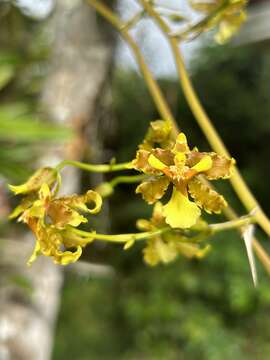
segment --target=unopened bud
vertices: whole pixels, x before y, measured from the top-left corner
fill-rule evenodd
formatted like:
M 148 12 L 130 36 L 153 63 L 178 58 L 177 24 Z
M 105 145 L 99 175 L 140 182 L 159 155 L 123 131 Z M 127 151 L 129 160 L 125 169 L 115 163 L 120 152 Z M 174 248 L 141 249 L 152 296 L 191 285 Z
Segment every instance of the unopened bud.
M 38 169 L 28 180 L 28 181 L 23 184 L 17 186 L 9 185 L 8 185 L 10 190 L 17 195 L 18 194 L 25 194 L 37 191 L 41 188 L 42 184 L 46 183 L 49 186 L 53 184 L 56 180 L 57 176 L 57 172 L 53 168 L 47 167 L 43 167 L 45 168 Z

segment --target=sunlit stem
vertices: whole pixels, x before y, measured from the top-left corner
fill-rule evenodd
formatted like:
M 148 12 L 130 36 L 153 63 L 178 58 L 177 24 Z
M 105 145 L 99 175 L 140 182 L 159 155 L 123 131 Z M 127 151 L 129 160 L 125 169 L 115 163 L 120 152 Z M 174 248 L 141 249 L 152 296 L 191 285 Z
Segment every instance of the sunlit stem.
M 89 241 L 97 240 L 101 240 L 109 242 L 120 243 L 125 243 L 131 241 L 136 241 L 148 239 L 155 236 L 160 235 L 172 229 L 169 227 L 164 227 L 164 228 L 153 231 L 139 233 L 119 234 L 114 235 L 102 234 L 98 234 L 94 232 L 89 232 L 73 228 L 70 228 L 69 230 L 80 236 L 85 238 L 89 238 Z
M 64 167 L 68 166 L 72 166 L 86 171 L 100 173 L 105 173 L 124 170 L 127 170 L 131 164 L 131 162 L 124 163 L 118 164 L 89 164 L 81 162 L 70 160 L 65 160 L 56 166 L 56 171 L 61 171 Z
M 149 91 L 159 113 L 162 119 L 169 122 L 172 125 L 174 133 L 177 134 L 178 132 L 176 122 L 168 104 L 157 82 L 154 78 L 149 68 L 146 63 L 142 54 L 139 48 L 128 31 L 125 27 L 125 22 L 124 24 L 113 11 L 99 0 L 87 0 L 88 3 L 102 16 L 118 31 L 129 46 L 132 51 L 137 64 L 138 65 L 143 76 Z
M 200 29 L 205 25 L 211 21 L 213 19 L 231 3 L 227 0 L 225 0 L 225 1 L 206 17 L 195 24 L 194 24 L 189 27 L 184 31 L 183 31 L 172 33 L 169 34 L 173 37 L 175 37 L 179 39 L 179 40 L 183 39 L 186 35 L 195 31 L 198 29 Z
M 149 176 L 145 175 L 128 175 L 126 176 L 119 176 L 114 178 L 109 182 L 104 182 L 98 185 L 95 190 L 96 191 L 104 198 L 110 196 L 114 193 L 114 189 L 117 185 L 125 183 L 126 184 L 138 183 L 144 180 Z
M 237 219 L 221 223 L 214 224 L 210 224 L 209 227 L 212 233 L 215 233 L 227 230 L 242 228 L 244 226 L 254 223 L 256 223 L 256 219 L 254 215 L 247 215 Z
M 178 40 L 170 36 L 171 29 L 155 10 L 147 0 L 138 0 L 150 16 L 154 19 L 169 41 L 173 53 L 178 73 L 180 82 L 182 86 L 184 94 L 192 112 L 210 144 L 212 147 L 218 154 L 230 157 L 230 155 L 223 142 L 212 124 L 203 107 L 194 89 L 184 64 L 178 44 Z M 270 222 L 246 184 L 240 173 L 236 167 L 232 170 L 234 170 L 230 180 L 235 191 L 243 204 L 249 212 L 256 208 L 257 209 L 255 217 L 257 222 L 270 237 Z
M 144 9 L 143 11 L 140 11 L 136 14 L 130 19 L 128 21 L 124 23 L 121 29 L 121 31 L 128 30 L 136 25 L 143 17 L 145 13 Z
M 60 188 L 62 183 L 62 179 L 59 171 L 57 169 L 56 172 L 56 182 L 55 186 L 53 190 L 53 196 L 56 196 Z

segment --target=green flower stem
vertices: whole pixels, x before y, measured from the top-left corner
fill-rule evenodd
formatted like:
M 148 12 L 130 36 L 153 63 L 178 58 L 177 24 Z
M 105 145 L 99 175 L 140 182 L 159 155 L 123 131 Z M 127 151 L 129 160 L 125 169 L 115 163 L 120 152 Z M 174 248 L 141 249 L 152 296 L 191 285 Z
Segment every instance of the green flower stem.
M 144 240 L 155 236 L 160 235 L 172 229 L 169 227 L 165 227 L 163 228 L 158 230 L 146 232 L 138 233 L 120 234 L 114 235 L 102 234 L 98 234 L 94 232 L 89 232 L 73 228 L 69 228 L 69 230 L 80 236 L 85 238 L 89 238 L 89 242 L 93 241 L 94 240 L 101 240 L 109 242 L 120 243 L 125 243 L 131 241 L 135 241 Z
M 140 182 L 144 180 L 149 176 L 142 174 L 144 175 L 138 175 L 124 176 L 120 176 L 116 177 L 109 182 L 109 183 L 113 188 L 122 183 L 136 183 Z
M 55 169 L 60 172 L 64 167 L 69 166 L 71 166 L 79 168 L 86 171 L 92 172 L 105 173 L 124 170 L 128 170 L 130 165 L 131 165 L 131 162 L 124 163 L 118 164 L 89 164 L 76 161 L 69 160 L 65 160 L 58 164 Z
M 104 198 L 111 196 L 114 192 L 114 188 L 118 185 L 122 183 L 130 184 L 133 183 L 137 183 L 142 181 L 148 177 L 149 176 L 142 174 L 144 175 L 135 175 L 119 176 L 114 178 L 109 182 L 104 182 L 98 185 L 95 189 L 96 193 L 97 192 Z
M 221 223 L 214 224 L 210 224 L 209 227 L 209 231 L 210 229 L 211 233 L 215 233 L 227 230 L 236 229 L 240 228 L 247 225 L 254 223 L 256 223 L 256 219 L 255 215 L 248 215 L 229 221 Z
M 104 234 L 98 234 L 94 232 L 89 232 L 82 230 L 70 227 L 69 230 L 80 236 L 84 238 L 90 242 L 94 240 L 101 240 L 109 242 L 120 243 L 125 243 L 131 241 L 135 241 L 144 240 L 156 236 L 160 235 L 173 229 L 168 226 L 163 228 L 153 231 L 137 233 L 121 234 L 112 235 Z M 189 238 L 193 241 L 200 242 L 209 236 L 219 232 L 239 228 L 255 222 L 256 222 L 255 216 L 247 215 L 232 221 L 224 222 L 225 223 L 210 224 L 207 229 L 203 231 L 198 235 L 191 238 Z
M 207 238 L 213 234 L 213 232 L 209 229 L 207 230 L 202 230 L 199 234 L 188 238 L 188 242 L 189 241 L 193 243 L 200 243 L 207 239 Z

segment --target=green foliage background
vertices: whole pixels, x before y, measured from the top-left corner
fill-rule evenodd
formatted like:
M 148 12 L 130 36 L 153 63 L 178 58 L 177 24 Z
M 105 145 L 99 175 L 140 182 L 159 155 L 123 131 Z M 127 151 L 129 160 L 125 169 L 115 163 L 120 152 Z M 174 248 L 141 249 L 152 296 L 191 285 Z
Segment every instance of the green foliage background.
M 104 279 L 84 278 L 68 275 L 65 283 L 59 323 L 57 327 L 54 360 L 123 359 L 172 360 L 186 359 L 225 360 L 229 359 L 266 360 L 270 358 L 270 282 L 259 265 L 259 289 L 253 288 L 243 242 L 235 232 L 226 232 L 212 239 L 214 249 L 204 261 L 189 261 L 183 258 L 173 264 L 150 269 L 143 264 L 139 245 L 124 254 L 120 248 L 107 246 L 99 260 L 112 263 L 115 269 L 115 275 Z M 237 160 L 248 182 L 266 210 L 270 212 L 268 177 L 269 173 L 270 97 L 269 89 L 270 49 L 254 46 L 238 48 L 215 47 L 203 49 L 194 62 L 192 69 L 194 82 L 202 101 L 233 155 Z M 116 72 L 113 83 L 114 112 L 119 122 L 118 137 L 113 145 L 119 161 L 126 161 L 133 157 L 137 143 L 142 140 L 149 121 L 159 118 L 141 78 L 137 74 Z M 136 218 L 149 215 L 149 208 L 143 204 L 140 198 L 132 195 L 133 188 L 123 186 L 111 202 L 111 213 L 114 233 L 132 230 Z M 204 150 L 209 149 L 190 112 L 177 83 L 173 81 L 163 80 L 162 85 L 182 128 L 188 136 L 192 144 Z M 243 214 L 243 209 L 228 186 L 224 183 L 217 184 L 232 204 Z M 261 236 L 265 246 L 269 248 L 267 240 Z

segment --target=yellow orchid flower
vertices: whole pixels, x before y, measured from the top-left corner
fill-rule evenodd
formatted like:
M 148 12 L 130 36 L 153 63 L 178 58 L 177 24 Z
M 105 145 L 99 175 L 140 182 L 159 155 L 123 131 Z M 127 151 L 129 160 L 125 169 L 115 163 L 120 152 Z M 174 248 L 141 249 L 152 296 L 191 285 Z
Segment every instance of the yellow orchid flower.
M 135 169 L 149 175 L 149 178 L 142 182 L 136 189 L 136 193 L 141 193 L 145 201 L 152 204 L 161 199 L 166 193 L 170 183 L 173 185 L 172 196 L 168 203 L 163 206 L 163 212 L 166 218 L 167 224 L 174 228 L 188 228 L 194 225 L 197 221 L 201 214 L 200 207 L 210 213 L 219 213 L 227 204 L 223 197 L 203 183 L 198 175 L 203 174 L 209 180 L 221 179 L 230 177 L 234 160 L 218 155 L 213 152 L 200 152 L 196 149 L 191 150 L 188 144 L 187 139 L 184 133 L 180 133 L 175 142 L 171 144 L 170 148 L 156 147 L 148 150 L 140 149 L 137 151 L 136 158 L 132 164 Z M 188 196 L 192 196 L 192 201 Z M 152 132 L 154 127 L 152 123 Z
M 195 243 L 178 230 L 172 228 L 168 231 L 148 239 L 145 247 L 143 250 L 144 260 L 149 266 L 154 266 L 160 263 L 166 264 L 176 260 L 179 255 L 182 255 L 188 258 L 194 258 L 192 257 L 200 258 L 206 255 L 210 248 L 209 244 L 202 248 L 198 243 Z M 157 202 L 154 207 L 152 216 L 150 220 L 141 219 L 137 222 L 137 226 L 140 230 L 145 231 L 157 230 L 166 226 L 166 220 L 163 209 L 163 205 L 159 202 Z
M 36 242 L 35 247 L 32 254 L 29 259 L 27 264 L 30 266 L 36 260 L 38 256 L 42 255 L 54 258 L 53 259 L 56 264 L 65 265 L 75 262 L 78 260 L 82 253 L 82 247 L 89 243 L 89 239 L 75 239 L 71 231 L 69 235 L 68 229 L 65 233 L 51 225 L 46 225 L 39 219 L 33 218 L 29 220 L 28 224 L 31 229 L 36 237 Z M 73 241 L 70 241 L 72 237 Z M 72 251 L 67 249 L 72 249 Z
M 72 232 L 71 230 L 88 221 L 80 212 L 95 214 L 100 211 L 102 204 L 102 199 L 100 195 L 94 191 L 90 190 L 83 195 L 75 195 L 56 198 L 50 189 L 48 183 L 43 183 L 39 188 L 38 193 L 28 195 L 22 202 L 13 212 L 10 217 L 14 218 L 18 217 L 18 221 L 21 221 L 27 224 L 34 234 L 36 238 L 36 244 L 33 252 L 27 264 L 31 265 L 39 255 L 43 255 L 53 257 L 55 263 L 65 265 L 69 263 L 74 262 L 81 256 L 82 248 L 92 240 L 89 238 L 85 239 Z M 93 207 L 88 207 L 90 203 Z
M 207 31 L 217 26 L 217 32 L 214 37 L 215 41 L 220 44 L 223 44 L 229 40 L 239 29 L 241 25 L 245 22 L 247 17 L 246 15 L 245 8 L 247 4 L 247 0 L 211 0 L 207 1 L 203 0 L 190 0 L 190 4 L 192 8 L 196 11 L 206 14 L 205 18 L 186 32 L 195 32 L 195 36 L 196 35 L 202 32 Z

